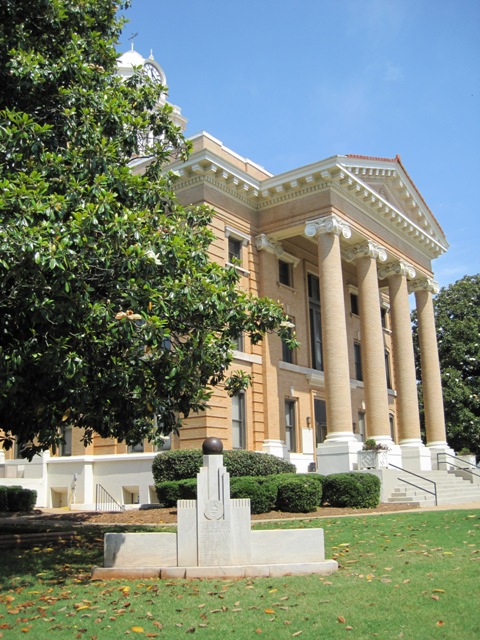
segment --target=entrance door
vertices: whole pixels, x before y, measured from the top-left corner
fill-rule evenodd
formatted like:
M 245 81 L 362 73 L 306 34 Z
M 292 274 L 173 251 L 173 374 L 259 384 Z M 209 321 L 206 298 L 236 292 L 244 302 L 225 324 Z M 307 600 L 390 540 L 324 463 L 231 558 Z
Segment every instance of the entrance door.
M 315 398 L 314 401 L 315 426 L 316 440 L 316 445 L 323 443 L 327 435 L 326 405 L 325 400 Z

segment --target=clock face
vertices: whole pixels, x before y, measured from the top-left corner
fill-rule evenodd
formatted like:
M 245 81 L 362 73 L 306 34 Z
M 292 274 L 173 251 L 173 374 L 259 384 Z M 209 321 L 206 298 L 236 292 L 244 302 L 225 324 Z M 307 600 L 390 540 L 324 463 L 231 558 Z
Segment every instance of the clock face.
M 153 63 L 145 62 L 143 67 L 145 74 L 155 82 L 161 84 L 163 83 L 163 79 L 161 74 L 157 67 Z

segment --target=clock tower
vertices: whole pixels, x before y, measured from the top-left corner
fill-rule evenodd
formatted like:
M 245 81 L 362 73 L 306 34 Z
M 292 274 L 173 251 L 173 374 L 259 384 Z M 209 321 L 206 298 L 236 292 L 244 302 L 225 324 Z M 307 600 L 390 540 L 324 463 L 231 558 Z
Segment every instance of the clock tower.
M 154 58 L 152 52 L 148 58 L 144 58 L 141 54 L 134 50 L 132 42 L 131 49 L 122 55 L 117 59 L 117 73 L 124 79 L 131 77 L 136 71 L 141 70 L 150 78 L 161 87 L 159 98 L 160 103 L 165 103 L 168 90 L 166 76 L 162 68 Z M 172 118 L 176 126 L 180 127 L 182 131 L 185 131 L 187 120 L 182 116 L 180 107 L 169 103 L 172 108 Z

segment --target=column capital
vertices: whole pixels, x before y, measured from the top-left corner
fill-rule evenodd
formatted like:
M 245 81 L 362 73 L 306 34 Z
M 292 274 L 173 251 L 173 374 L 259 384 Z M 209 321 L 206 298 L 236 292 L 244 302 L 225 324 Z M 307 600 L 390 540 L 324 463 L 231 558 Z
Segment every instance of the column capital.
M 278 258 L 280 258 L 284 261 L 292 264 L 295 268 L 300 261 L 300 259 L 286 252 L 285 251 L 281 243 L 276 241 L 269 237 L 265 234 L 261 234 L 255 237 L 256 247 L 258 251 L 264 250 L 275 255 Z
M 412 279 L 416 276 L 416 272 L 414 267 L 405 261 L 400 260 L 395 262 L 391 262 L 387 264 L 379 270 L 378 276 L 381 280 L 390 276 L 397 275 L 401 275 L 407 278 Z
M 261 234 L 255 237 L 256 246 L 257 250 L 265 250 L 270 253 L 272 253 L 279 257 L 281 257 L 284 252 L 284 250 L 281 243 L 277 242 L 270 238 L 265 234 Z
M 437 294 L 440 290 L 439 284 L 433 278 L 429 277 L 423 277 L 425 278 L 420 278 L 408 283 L 408 289 L 409 293 L 420 291 L 427 291 L 433 294 Z
M 368 239 L 365 243 L 361 243 L 347 248 L 345 252 L 345 257 L 348 262 L 351 262 L 362 257 L 369 257 L 379 261 L 380 262 L 386 262 L 387 258 L 387 253 L 385 248 Z
M 350 226 L 336 215 L 333 214 L 328 216 L 309 221 L 306 223 L 304 232 L 306 236 L 312 238 L 318 235 L 328 233 L 332 233 L 339 236 L 341 235 L 348 240 L 351 237 L 352 233 Z

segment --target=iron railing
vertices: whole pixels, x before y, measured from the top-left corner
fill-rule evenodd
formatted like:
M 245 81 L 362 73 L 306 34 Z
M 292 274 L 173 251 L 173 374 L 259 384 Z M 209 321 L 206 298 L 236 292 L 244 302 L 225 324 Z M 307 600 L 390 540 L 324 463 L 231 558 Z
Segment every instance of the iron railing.
M 445 464 L 445 469 L 448 470 L 447 465 L 468 473 L 474 476 L 480 477 L 480 474 L 476 465 L 465 460 L 460 461 L 458 457 L 444 452 L 438 452 L 437 455 L 437 465 L 439 470 L 441 464 Z M 447 461 L 447 457 L 452 459 L 455 462 Z M 443 460 L 441 460 L 441 456 L 443 456 Z
M 125 507 L 116 501 L 105 489 L 102 485 L 98 484 L 96 486 L 96 500 L 95 511 L 124 511 Z
M 421 479 L 422 480 L 431 483 L 433 486 L 433 491 L 422 486 L 414 483 L 404 478 L 398 477 L 398 480 L 423 491 L 434 496 L 435 504 L 436 507 L 438 503 L 437 496 L 437 487 L 436 482 L 430 479 L 398 466 L 391 463 L 389 463 L 389 467 L 393 467 L 403 472 L 403 473 L 407 473 Z

